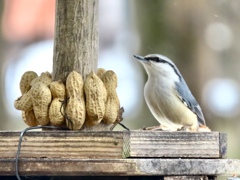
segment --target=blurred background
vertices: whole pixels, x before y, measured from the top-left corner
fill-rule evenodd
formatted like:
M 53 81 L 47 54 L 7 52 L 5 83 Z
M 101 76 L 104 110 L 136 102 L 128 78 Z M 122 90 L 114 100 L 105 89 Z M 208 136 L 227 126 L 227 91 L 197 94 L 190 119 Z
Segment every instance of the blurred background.
M 119 81 L 117 90 L 121 104 L 125 110 L 123 124 L 132 129 L 137 129 L 147 126 L 158 125 L 145 104 L 143 93 L 144 85 L 147 79 L 146 73 L 140 64 L 131 56 L 135 54 L 144 55 L 156 53 L 165 55 L 175 62 L 197 100 L 201 106 L 208 126 L 214 131 L 224 132 L 228 134 L 228 158 L 240 158 L 240 144 L 237 140 L 240 136 L 240 26 L 240 4 L 238 0 L 214 0 L 210 1 L 204 0 L 195 1 L 189 0 L 100 0 L 99 9 L 99 32 L 100 38 L 99 61 L 99 67 L 113 70 L 117 73 Z M 52 71 L 53 42 L 54 30 L 55 0 L 6 0 L 0 2 L 0 19 L 1 23 L 0 38 L 0 65 L 1 69 L 0 84 L 0 130 L 21 130 L 26 127 L 21 117 L 21 112 L 14 109 L 13 101 L 20 96 L 19 84 L 21 76 L 26 70 L 33 70 L 39 74 L 45 71 Z

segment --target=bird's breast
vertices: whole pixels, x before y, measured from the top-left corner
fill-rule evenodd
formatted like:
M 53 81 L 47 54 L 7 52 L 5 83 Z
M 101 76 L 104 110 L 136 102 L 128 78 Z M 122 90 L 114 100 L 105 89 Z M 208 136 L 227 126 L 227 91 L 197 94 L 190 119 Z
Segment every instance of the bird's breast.
M 184 125 L 190 125 L 190 126 L 197 121 L 197 117 L 196 116 L 191 110 L 187 108 L 177 96 L 175 92 L 176 92 L 174 88 L 176 86 L 173 84 L 169 84 L 163 83 L 167 81 L 156 80 L 154 81 L 148 80 L 145 86 L 144 90 L 144 94 L 146 102 L 151 112 L 156 119 L 162 124 L 166 126 L 171 126 L 175 128 L 180 128 Z

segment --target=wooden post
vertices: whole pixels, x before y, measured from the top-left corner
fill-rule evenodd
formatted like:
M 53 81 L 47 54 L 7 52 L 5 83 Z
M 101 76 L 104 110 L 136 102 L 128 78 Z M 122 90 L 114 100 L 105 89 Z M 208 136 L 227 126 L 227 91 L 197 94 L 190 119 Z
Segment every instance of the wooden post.
M 79 72 L 84 78 L 91 70 L 95 71 L 97 67 L 98 51 L 99 38 L 98 37 L 98 0 L 73 0 L 69 1 L 63 0 L 57 0 L 56 5 L 56 12 L 55 33 L 54 42 L 53 65 L 53 80 L 61 80 L 65 82 L 67 75 L 73 70 Z
M 57 0 L 56 4 L 55 31 L 54 43 L 53 62 L 53 70 L 52 74 L 53 78 L 53 81 L 60 80 L 65 83 L 67 77 L 70 72 L 74 70 L 78 72 L 82 75 L 83 79 L 92 71 L 96 71 L 97 67 L 98 57 L 98 48 L 99 44 L 98 27 L 98 0 Z M 116 125 L 106 125 L 105 123 L 101 123 L 92 127 L 85 127 L 81 129 L 87 131 L 96 131 L 109 130 Z

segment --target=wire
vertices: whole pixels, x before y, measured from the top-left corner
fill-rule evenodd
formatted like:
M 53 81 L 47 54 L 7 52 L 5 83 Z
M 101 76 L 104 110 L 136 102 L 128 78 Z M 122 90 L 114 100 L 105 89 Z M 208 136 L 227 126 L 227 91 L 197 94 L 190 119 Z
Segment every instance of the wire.
M 68 125 L 69 129 L 73 129 L 73 122 L 72 121 L 68 116 L 66 112 L 64 113 L 62 112 L 62 108 L 64 111 L 65 105 L 66 107 L 67 101 L 70 99 L 68 98 L 62 101 L 63 100 L 60 100 L 58 101 L 62 103 L 60 108 L 60 112 L 61 114 L 68 123 Z
M 35 127 L 30 127 L 26 128 L 21 132 L 19 140 L 18 147 L 16 154 L 15 165 L 15 174 L 18 180 L 22 180 L 21 179 L 19 175 L 19 165 L 18 165 L 21 148 L 22 140 L 25 133 L 30 130 L 45 128 L 48 129 L 61 129 L 60 127 L 50 126 L 33 126 Z
M 48 129 L 61 129 L 61 127 L 51 126 L 33 126 L 35 127 L 30 127 L 26 128 L 21 132 L 19 140 L 18 147 L 16 154 L 15 165 L 15 174 L 18 180 L 22 180 L 21 179 L 19 175 L 19 159 L 21 148 L 22 140 L 25 133 L 30 130 L 45 128 Z M 118 141 L 117 141 L 115 136 L 113 135 L 111 131 L 110 130 L 111 137 L 112 135 L 115 140 L 114 144 L 117 145 L 118 143 Z M 128 128 L 123 124 L 119 122 L 118 124 L 122 126 L 125 129 L 129 131 L 130 129 Z M 69 119 L 71 124 L 73 122 L 65 115 L 65 117 L 68 121 Z M 60 111 L 62 114 L 61 110 L 62 108 L 61 106 Z M 62 103 L 62 106 L 63 106 L 64 103 Z
M 125 129 L 129 131 L 131 130 L 123 124 L 119 122 L 118 124 L 120 125 Z

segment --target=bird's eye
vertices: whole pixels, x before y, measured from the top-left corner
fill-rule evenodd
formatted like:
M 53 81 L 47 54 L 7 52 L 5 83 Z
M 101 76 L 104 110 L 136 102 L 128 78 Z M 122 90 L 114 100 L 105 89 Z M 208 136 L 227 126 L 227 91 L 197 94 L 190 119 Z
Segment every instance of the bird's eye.
M 163 60 L 158 57 L 145 57 L 146 60 L 150 61 L 159 62 L 163 62 L 161 61 Z
M 160 59 L 157 57 L 153 57 L 149 59 L 156 62 L 160 62 Z

